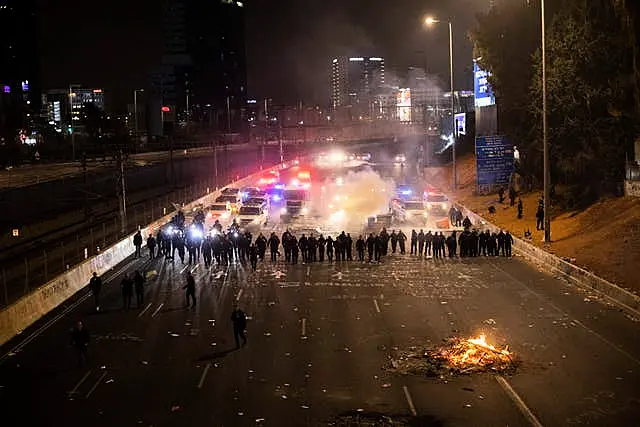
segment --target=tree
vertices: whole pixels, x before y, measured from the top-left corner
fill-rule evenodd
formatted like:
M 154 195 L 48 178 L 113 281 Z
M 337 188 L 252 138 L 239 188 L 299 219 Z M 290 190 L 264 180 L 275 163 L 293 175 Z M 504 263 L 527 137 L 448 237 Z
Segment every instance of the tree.
M 522 2 L 509 1 L 494 7 L 488 12 L 477 17 L 477 25 L 469 34 L 474 46 L 474 55 L 478 60 L 480 66 L 492 74 L 489 80 L 497 99 L 499 131 L 505 134 L 520 148 L 531 136 L 530 86 L 533 75 L 533 55 L 540 44 L 540 29 L 539 8 L 530 7 Z M 523 157 L 527 158 L 528 154 L 523 151 Z
M 552 181 L 569 185 L 572 195 L 576 202 L 590 202 L 596 197 L 611 190 L 614 184 L 619 182 L 624 174 L 624 155 L 635 135 L 634 120 L 637 113 L 632 49 L 625 29 L 621 27 L 620 10 L 610 1 L 586 2 L 582 0 L 565 0 L 560 11 L 555 15 L 547 35 L 547 75 L 549 135 Z M 541 151 L 542 145 L 540 128 L 542 120 L 541 100 L 541 61 L 539 51 L 535 58 L 535 70 L 531 95 L 531 110 L 535 117 L 535 137 L 527 147 L 528 152 Z

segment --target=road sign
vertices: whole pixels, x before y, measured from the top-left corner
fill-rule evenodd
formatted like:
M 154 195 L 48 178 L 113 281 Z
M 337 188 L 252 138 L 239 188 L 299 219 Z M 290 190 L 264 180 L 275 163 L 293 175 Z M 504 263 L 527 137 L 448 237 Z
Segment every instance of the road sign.
M 481 137 L 476 137 L 476 152 L 477 182 L 478 186 L 484 186 L 505 185 L 509 184 L 514 168 L 514 154 L 513 145 L 503 136 L 485 136 Z

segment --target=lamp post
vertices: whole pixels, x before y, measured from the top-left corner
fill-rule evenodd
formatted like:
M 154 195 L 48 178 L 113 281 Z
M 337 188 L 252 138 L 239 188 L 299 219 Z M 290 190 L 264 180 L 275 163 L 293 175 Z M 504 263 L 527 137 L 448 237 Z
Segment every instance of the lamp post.
M 550 184 L 549 152 L 548 135 L 547 108 L 547 91 L 546 68 L 546 39 L 545 34 L 546 30 L 545 19 L 545 1 L 541 0 L 541 24 L 542 32 L 541 36 L 542 74 L 542 84 L 543 130 L 543 172 L 544 176 L 543 183 L 543 204 L 544 226 L 544 242 L 551 242 L 551 235 L 549 209 L 550 205 Z
M 449 35 L 450 82 L 451 110 L 452 132 L 452 148 L 453 190 L 455 193 L 457 186 L 456 154 L 456 142 L 455 133 L 456 129 L 455 116 L 454 81 L 453 64 L 453 40 L 452 23 L 449 19 L 448 23 Z M 427 17 L 424 21 L 427 26 L 430 26 L 442 22 L 432 17 Z
M 138 92 L 144 92 L 144 89 L 135 89 L 134 92 L 134 127 L 135 131 L 134 132 L 134 136 L 137 143 L 138 137 L 138 117 L 137 100 L 137 96 Z

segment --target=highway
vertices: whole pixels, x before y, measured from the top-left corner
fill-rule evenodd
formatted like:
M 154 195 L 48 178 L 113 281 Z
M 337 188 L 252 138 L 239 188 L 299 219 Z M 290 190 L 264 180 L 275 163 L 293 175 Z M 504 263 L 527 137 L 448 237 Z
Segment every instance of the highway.
M 379 263 L 341 262 L 287 265 L 281 257 L 277 263 L 260 262 L 256 273 L 242 263 L 207 268 L 201 263 L 189 266 L 160 259 L 129 259 L 104 276 L 107 282 L 100 313 L 95 313 L 90 296 L 84 292 L 3 347 L 0 353 L 0 400 L 6 425 L 69 426 L 257 426 L 360 426 L 634 426 L 640 412 L 640 364 L 639 319 L 525 262 L 519 257 L 433 259 L 392 253 Z M 440 346 L 450 337 L 472 338 L 483 332 L 496 347 L 508 346 L 518 364 L 513 371 L 428 376 L 421 372 L 406 374 L 395 369 L 405 352 Z M 123 272 L 145 271 L 149 276 L 141 309 L 123 310 L 119 286 Z M 88 365 L 79 365 L 69 341 L 69 329 L 81 318 L 92 333 Z M 248 345 L 235 349 L 230 316 L 236 304 L 248 314 Z M 198 303 L 195 308 L 185 308 L 184 275 L 188 269 L 196 278 Z M 307 230 L 310 222 L 285 224 L 275 219 L 262 231 Z

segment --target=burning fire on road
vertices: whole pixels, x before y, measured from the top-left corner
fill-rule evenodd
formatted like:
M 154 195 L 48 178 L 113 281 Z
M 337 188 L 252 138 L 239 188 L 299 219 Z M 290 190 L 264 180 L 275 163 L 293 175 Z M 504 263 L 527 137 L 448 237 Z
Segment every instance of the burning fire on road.
M 405 352 L 401 352 L 398 357 L 391 362 L 393 371 L 405 374 L 418 374 L 430 376 L 435 376 L 447 374 L 467 374 L 485 372 L 509 372 L 514 370 L 517 364 L 514 355 L 507 347 L 499 348 L 487 342 L 485 334 L 475 338 L 452 338 L 447 340 L 445 345 L 434 348 L 413 349 Z

